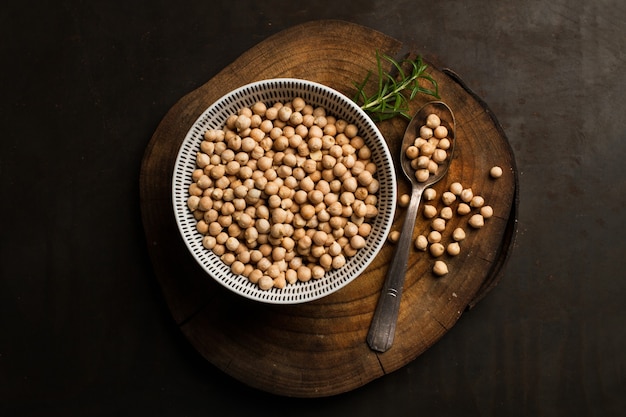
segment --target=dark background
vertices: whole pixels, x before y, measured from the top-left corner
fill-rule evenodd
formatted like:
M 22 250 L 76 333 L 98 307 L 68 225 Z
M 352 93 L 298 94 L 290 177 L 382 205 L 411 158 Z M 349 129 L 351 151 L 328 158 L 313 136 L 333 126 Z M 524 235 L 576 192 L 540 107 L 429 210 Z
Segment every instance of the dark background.
M 0 51 L 3 59 L 0 93 L 0 416 L 198 416 L 202 415 L 379 416 L 624 416 L 626 384 L 626 275 L 623 268 L 626 253 L 624 211 L 626 184 L 622 168 L 626 147 L 626 83 L 624 79 L 626 48 L 626 3 L 620 0 L 444 1 L 176 1 L 4 1 L 0 18 Z M 405 367 L 352 392 L 329 398 L 307 400 L 276 397 L 248 388 L 207 363 L 189 345 L 170 316 L 148 258 L 139 208 L 139 171 L 144 150 L 162 117 L 181 97 L 199 87 L 244 52 L 274 33 L 303 22 L 326 18 L 341 19 L 371 27 L 396 38 L 438 66 L 452 68 L 489 105 L 501 123 L 514 150 L 519 171 L 520 197 L 517 241 L 501 283 L 432 348 Z

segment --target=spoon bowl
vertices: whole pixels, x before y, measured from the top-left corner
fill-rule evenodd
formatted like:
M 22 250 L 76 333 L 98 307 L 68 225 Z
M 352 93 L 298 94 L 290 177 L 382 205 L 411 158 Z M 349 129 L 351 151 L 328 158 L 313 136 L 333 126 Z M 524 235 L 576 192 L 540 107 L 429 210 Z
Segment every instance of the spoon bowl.
M 404 173 L 411 183 L 411 196 L 394 256 L 389 268 L 367 337 L 367 342 L 371 349 L 380 352 L 385 352 L 390 348 L 393 342 L 403 287 L 416 217 L 419 205 L 423 191 L 443 178 L 446 174 L 452 158 L 456 141 L 455 136 L 455 121 L 453 113 L 447 105 L 440 101 L 434 101 L 426 104 L 416 112 L 405 131 L 401 148 L 400 162 Z M 413 164 L 413 159 L 407 156 L 407 150 L 412 146 L 416 146 L 416 139 L 420 137 L 420 128 L 426 124 L 426 119 L 431 113 L 439 116 L 440 124 L 447 128 L 447 137 L 450 142 L 445 159 L 438 163 L 437 169 L 426 178 L 418 179 Z
M 444 102 L 438 101 L 433 101 L 426 104 L 418 110 L 409 123 L 405 131 L 402 142 L 400 160 L 402 169 L 406 177 L 410 180 L 413 187 L 417 187 L 425 189 L 439 181 L 447 172 L 453 153 L 456 141 L 455 138 L 455 120 L 452 110 Z M 441 125 L 445 127 L 448 132 L 447 137 L 450 141 L 451 145 L 447 152 L 447 157 L 445 161 L 439 164 L 437 172 L 429 176 L 427 180 L 423 182 L 418 182 L 415 176 L 415 170 L 411 165 L 411 160 L 407 155 L 407 149 L 414 144 L 416 139 L 420 136 L 420 128 L 425 122 L 429 114 L 434 114 L 439 117 Z

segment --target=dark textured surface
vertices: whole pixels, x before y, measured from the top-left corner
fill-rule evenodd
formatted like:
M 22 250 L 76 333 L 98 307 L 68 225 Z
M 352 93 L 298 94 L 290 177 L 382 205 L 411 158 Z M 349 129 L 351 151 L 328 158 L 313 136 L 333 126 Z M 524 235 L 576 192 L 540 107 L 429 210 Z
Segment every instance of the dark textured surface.
M 292 2 L 218 1 L 164 2 L 7 2 L 0 17 L 2 56 L 0 174 L 0 415 L 51 415 L 219 415 L 216 410 L 229 410 L 228 415 L 385 415 L 610 416 L 623 414 L 626 362 L 625 307 L 626 283 L 623 270 L 625 181 L 621 161 L 626 155 L 626 87 L 622 75 L 626 45 L 626 7 L 621 1 L 553 1 L 343 2 L 317 2 L 296 7 Z M 138 175 L 145 147 L 164 114 L 179 98 L 198 87 L 256 43 L 295 24 L 322 18 L 338 18 L 369 26 L 396 38 L 440 66 L 452 68 L 489 105 L 502 124 L 514 150 L 520 175 L 519 230 L 516 245 L 500 284 L 431 349 L 404 368 L 352 392 L 326 399 L 300 400 L 269 396 L 241 385 L 209 365 L 189 346 L 170 316 L 151 269 L 140 219 Z

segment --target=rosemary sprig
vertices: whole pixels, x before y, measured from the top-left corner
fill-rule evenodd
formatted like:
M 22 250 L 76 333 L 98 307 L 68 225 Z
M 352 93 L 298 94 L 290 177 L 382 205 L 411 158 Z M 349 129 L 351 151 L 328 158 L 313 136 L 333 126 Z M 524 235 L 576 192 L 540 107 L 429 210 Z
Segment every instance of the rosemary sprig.
M 409 102 L 419 93 L 430 95 L 439 99 L 438 82 L 425 71 L 429 67 L 423 63 L 421 56 L 417 56 L 416 60 L 405 59 L 398 61 L 386 55 L 381 55 L 376 51 L 378 82 L 378 90 L 370 97 L 364 90 L 373 72 L 369 71 L 362 83 L 354 83 L 357 92 L 353 99 L 371 117 L 377 121 L 383 121 L 399 115 L 411 120 L 409 113 Z M 383 67 L 384 60 L 391 64 L 391 71 L 387 72 Z M 420 86 L 420 79 L 430 83 L 431 88 Z

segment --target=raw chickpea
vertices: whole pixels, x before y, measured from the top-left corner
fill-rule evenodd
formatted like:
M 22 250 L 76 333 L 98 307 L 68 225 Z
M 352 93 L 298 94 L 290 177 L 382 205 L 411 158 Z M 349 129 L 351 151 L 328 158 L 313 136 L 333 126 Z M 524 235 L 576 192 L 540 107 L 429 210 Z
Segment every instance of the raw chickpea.
M 424 190 L 423 197 L 424 197 L 426 201 L 431 201 L 435 199 L 437 195 L 437 193 L 435 189 L 431 188 L 426 188 L 428 189 Z
M 267 109 L 266 105 L 262 102 L 256 102 L 251 108 L 251 109 L 254 115 L 255 114 L 261 116 L 265 116 L 265 113 Z
M 410 159 L 416 159 L 419 155 L 419 148 L 415 146 L 409 146 L 406 150 L 406 156 Z
M 305 100 L 301 97 L 297 97 L 292 100 L 292 105 L 293 109 L 299 112 L 303 111 L 305 109 L 306 105 L 306 104 Z
M 446 222 L 443 218 L 435 218 L 431 223 L 431 225 L 432 229 L 441 233 L 442 232 L 445 230 Z
M 203 191 L 196 183 L 192 183 L 190 186 L 188 191 L 191 196 L 195 196 L 199 197 L 199 196 L 203 195 L 204 192 Z
M 440 242 L 442 238 L 442 236 L 440 232 L 436 230 L 434 230 L 430 232 L 427 237 L 429 243 L 431 243 L 431 244 Z
M 272 288 L 274 284 L 274 280 L 269 276 L 267 275 L 263 275 L 259 280 L 257 284 L 258 284 L 259 288 L 263 290 L 268 290 Z
M 450 148 L 451 144 L 450 140 L 447 138 L 443 138 L 439 140 L 438 145 L 437 145 L 439 149 L 446 150 L 447 150 Z
M 453 243 L 449 243 L 446 249 L 447 253 L 452 256 L 457 256 L 460 252 L 460 246 L 458 242 L 451 242 Z
M 343 133 L 349 138 L 354 138 L 358 133 L 358 128 L 353 124 L 349 124 L 345 126 Z
M 421 146 L 420 151 L 421 155 L 428 156 L 428 157 L 432 156 L 436 149 L 436 146 L 429 142 L 428 142 L 426 143 L 425 143 Z
M 433 268 L 433 273 L 438 276 L 442 276 L 446 275 L 449 271 L 446 263 L 442 261 L 436 261 Z
M 337 133 L 336 126 L 333 124 L 326 124 L 326 126 L 324 126 L 323 131 L 325 135 L 335 136 Z
M 482 207 L 481 206 L 480 213 L 485 219 L 489 218 L 493 216 L 493 208 L 490 206 L 486 205 Z
M 483 207 L 484 203 L 484 198 L 480 196 L 474 196 L 469 203 L 470 207 L 476 208 L 480 208 Z
M 340 254 L 338 255 L 333 257 L 331 267 L 332 265 L 332 268 L 338 269 L 342 267 L 346 264 L 346 259 L 344 255 Z
M 449 220 L 452 219 L 453 215 L 453 211 L 451 207 L 443 207 L 440 212 L 440 217 L 445 220 Z
M 459 182 L 455 182 L 450 185 L 449 190 L 451 192 L 455 195 L 457 196 L 461 196 L 460 195 L 463 190 L 463 186 Z
M 203 237 L 202 243 L 205 248 L 209 250 L 212 250 L 215 246 L 217 243 L 215 237 L 208 235 Z
M 428 164 L 427 168 L 430 174 L 435 174 L 437 171 L 439 166 L 437 162 L 432 159 L 431 159 Z
M 332 256 L 327 253 L 323 253 L 319 258 L 319 264 L 326 270 L 330 270 L 332 266 L 332 262 L 333 260 Z
M 449 191 L 447 191 L 443 193 L 442 197 L 442 201 L 446 206 L 450 206 L 452 204 L 456 201 L 456 195 Z
M 424 251 L 428 248 L 429 243 L 427 237 L 423 235 L 419 235 L 416 239 L 415 242 L 415 246 L 417 250 Z
M 364 222 L 358 226 L 358 234 L 364 237 L 366 237 L 370 235 L 372 229 L 372 225 L 369 223 Z
M 457 208 L 457 213 L 460 215 L 466 215 L 470 213 L 471 212 L 471 208 L 468 204 L 464 203 L 460 203 Z
M 435 206 L 429 204 L 425 204 L 427 205 L 424 205 L 423 212 L 424 217 L 428 218 L 428 219 L 432 218 L 437 215 L 437 210 Z
M 398 204 L 399 206 L 404 208 L 408 207 L 410 200 L 410 196 L 407 194 L 401 194 L 398 199 Z
M 432 157 L 433 161 L 439 164 L 444 162 L 446 160 L 447 156 L 447 152 L 443 149 L 436 149 L 433 154 Z
M 289 270 L 285 271 L 285 278 L 288 284 L 294 284 L 296 283 L 298 279 L 296 270 L 292 269 L 287 269 Z
M 214 254 L 220 257 L 224 254 L 226 250 L 223 244 L 216 244 L 212 250 Z
M 320 279 L 324 276 L 325 272 L 324 268 L 318 265 L 313 265 L 311 269 L 312 278 L 315 279 Z
M 441 125 L 437 127 L 436 127 L 433 132 L 434 137 L 438 138 L 439 139 L 446 138 L 448 134 L 448 130 L 445 126 Z
M 231 265 L 231 272 L 237 275 L 241 275 L 244 273 L 245 267 L 244 263 L 240 262 L 242 261 L 235 260 Z
M 495 179 L 499 178 L 502 176 L 503 172 L 502 168 L 498 166 L 495 166 L 490 169 L 490 176 Z
M 191 195 L 188 199 L 187 202 L 187 204 L 188 208 L 192 211 L 196 211 L 194 210 L 198 209 L 200 202 L 200 197 L 195 195 Z
M 485 225 L 484 224 L 484 219 L 482 215 L 480 214 L 475 214 L 469 218 L 468 224 L 474 228 L 480 228 Z
M 394 230 L 390 232 L 388 238 L 389 242 L 393 243 L 397 243 L 399 239 L 400 235 L 400 232 L 396 230 Z
M 252 283 L 257 284 L 260 280 L 263 275 L 263 273 L 262 271 L 258 269 L 253 269 L 248 276 L 248 278 Z
M 427 181 L 430 175 L 430 172 L 427 170 L 429 169 L 418 169 L 415 173 L 415 178 L 416 178 L 418 182 L 423 182 Z
M 343 247 L 344 255 L 350 257 L 356 255 L 356 254 L 358 251 L 359 250 L 353 247 L 349 244 L 348 244 Z
M 442 256 L 445 251 L 445 248 L 442 243 L 436 242 L 431 244 L 429 248 L 430 252 L 433 257 L 437 257 Z
M 358 226 L 352 222 L 348 222 L 344 227 L 344 235 L 349 238 L 351 238 L 356 235 L 358 234 Z
M 285 273 L 283 272 L 281 272 L 278 277 L 275 278 L 273 284 L 274 287 L 278 289 L 282 289 L 286 286 L 287 282 L 286 280 Z
M 361 249 L 365 247 L 365 238 L 362 236 L 357 234 L 357 235 L 352 236 L 350 239 L 350 246 L 351 246 L 355 249 Z
M 454 230 L 452 236 L 455 241 L 459 242 L 465 239 L 466 235 L 465 230 L 459 227 Z
M 365 216 L 366 218 L 371 219 L 377 216 L 378 214 L 378 208 L 374 205 L 370 204 L 366 204 L 366 211 L 367 209 Z
M 432 137 L 433 135 L 433 129 L 425 125 L 420 128 L 419 133 L 420 137 L 424 139 L 428 139 Z
M 198 151 L 196 159 L 196 164 L 199 168 L 203 168 L 210 164 L 210 157 L 206 154 Z
M 359 159 L 364 160 L 368 160 L 371 158 L 372 154 L 371 149 L 367 146 L 364 145 L 359 148 L 358 149 L 358 155 Z
M 279 120 L 285 122 L 289 121 L 289 119 L 293 111 L 290 107 L 286 106 L 282 106 L 278 111 L 277 115 Z
M 372 174 L 369 171 L 365 170 L 364 171 L 360 173 L 357 179 L 360 185 L 367 186 L 371 184 L 373 180 Z
M 426 119 L 426 123 L 425 125 L 429 128 L 434 129 L 440 126 L 441 121 L 438 115 L 434 114 L 429 114 Z
M 231 266 L 236 260 L 236 259 L 235 255 L 231 252 L 225 252 L 221 257 L 221 259 L 226 265 Z
M 473 192 L 471 188 L 466 188 L 461 192 L 460 197 L 463 202 L 468 203 L 471 201 L 474 196 Z

